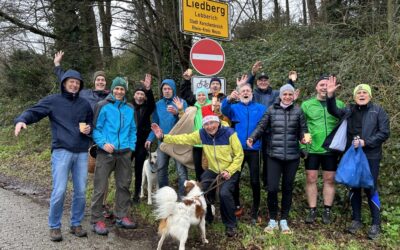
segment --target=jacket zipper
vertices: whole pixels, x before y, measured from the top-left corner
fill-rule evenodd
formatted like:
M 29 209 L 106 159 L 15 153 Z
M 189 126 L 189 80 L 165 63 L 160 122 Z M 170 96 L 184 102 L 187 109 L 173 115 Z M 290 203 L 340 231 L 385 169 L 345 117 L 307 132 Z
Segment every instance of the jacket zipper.
M 287 112 L 285 108 L 284 110 L 285 123 L 284 132 L 284 160 L 286 160 L 287 152 Z
M 120 148 L 120 133 L 122 122 L 122 116 L 120 108 L 121 103 L 118 104 L 118 109 L 120 118 L 120 122 L 118 132 L 118 151 Z
M 249 138 L 249 130 L 248 132 L 249 128 L 249 110 L 248 106 L 246 106 L 247 110 L 247 129 L 246 133 L 247 137 L 244 139 L 248 140 L 246 139 Z M 246 149 L 248 149 L 247 143 L 246 145 L 245 143 Z
M 214 152 L 214 157 L 217 164 L 218 169 L 218 173 L 222 173 L 221 172 L 220 168 L 219 163 L 216 156 L 216 151 L 215 138 L 213 138 L 213 142 Z

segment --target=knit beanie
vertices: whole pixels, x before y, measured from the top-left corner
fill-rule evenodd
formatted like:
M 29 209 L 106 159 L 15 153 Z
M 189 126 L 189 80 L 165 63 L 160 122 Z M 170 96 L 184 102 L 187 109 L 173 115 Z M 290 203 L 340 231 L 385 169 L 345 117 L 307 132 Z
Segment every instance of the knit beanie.
M 195 92 L 196 98 L 196 100 L 199 93 L 204 93 L 207 97 L 208 93 L 208 89 L 204 87 L 200 87 L 202 88 L 197 88 Z
M 119 86 L 123 87 L 126 91 L 128 90 L 128 86 L 124 78 L 120 77 L 117 77 L 113 79 L 111 87 L 111 90 L 112 92 L 115 87 Z
M 133 91 L 134 95 L 137 91 L 141 91 L 145 93 L 146 93 L 146 91 L 145 87 L 141 84 L 137 84 L 134 89 L 134 93 Z
M 211 77 L 210 84 L 215 81 L 219 83 L 221 87 L 221 80 L 217 77 L 213 77 L 212 79 Z
M 102 77 L 106 78 L 105 72 L 103 71 L 96 71 L 93 75 L 92 82 L 93 80 L 93 84 L 94 83 L 97 77 L 100 76 L 104 76 Z
M 368 92 L 369 95 L 372 99 L 372 92 L 371 87 L 367 84 L 358 84 L 360 85 L 356 86 L 353 92 L 353 96 L 355 97 L 356 93 L 361 90 L 366 90 L 364 91 Z
M 279 95 L 281 99 L 283 97 L 283 93 L 286 91 L 290 91 L 294 93 L 295 91 L 295 90 L 291 84 L 287 84 L 283 85 L 280 89 L 280 93 Z

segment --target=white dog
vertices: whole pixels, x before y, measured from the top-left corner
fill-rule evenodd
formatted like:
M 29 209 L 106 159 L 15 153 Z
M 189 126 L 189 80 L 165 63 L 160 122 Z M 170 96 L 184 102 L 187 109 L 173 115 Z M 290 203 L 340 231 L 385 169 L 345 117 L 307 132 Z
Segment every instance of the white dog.
M 199 225 L 201 232 L 201 237 L 203 244 L 209 241 L 206 239 L 205 224 L 206 202 L 198 182 L 191 180 L 184 183 L 185 189 L 187 195 L 182 198 L 182 202 L 177 202 L 178 198 L 177 194 L 173 188 L 167 186 L 160 189 L 154 194 L 154 199 L 156 206 L 155 215 L 157 219 L 161 220 L 159 225 L 158 232 L 161 236 L 158 245 L 157 250 L 160 250 L 167 235 L 170 235 L 180 241 L 179 250 L 184 250 L 186 241 L 187 241 L 189 229 L 191 225 Z
M 142 177 L 141 189 L 140 198 L 144 198 L 144 191 L 146 182 L 147 180 L 147 186 L 148 200 L 147 204 L 151 205 L 152 203 L 152 190 L 153 186 L 155 186 L 157 191 L 159 187 L 158 185 L 157 172 L 157 152 L 152 152 L 150 155 L 149 159 L 146 159 L 143 166 Z

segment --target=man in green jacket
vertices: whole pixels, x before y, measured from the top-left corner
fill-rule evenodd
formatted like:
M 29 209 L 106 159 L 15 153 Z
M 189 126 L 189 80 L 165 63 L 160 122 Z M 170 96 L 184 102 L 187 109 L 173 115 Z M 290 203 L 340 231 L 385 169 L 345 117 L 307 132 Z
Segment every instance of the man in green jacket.
M 315 88 L 317 93 L 315 97 L 310 98 L 302 103 L 301 107 L 307 121 L 308 128 L 311 135 L 312 141 L 311 145 L 305 146 L 308 152 L 308 154 L 305 160 L 306 178 L 306 192 L 308 203 L 310 209 L 305 221 L 306 223 L 311 224 L 315 221 L 317 214 L 317 199 L 318 191 L 317 186 L 318 172 L 321 165 L 323 173 L 323 194 L 324 210 L 322 214 L 322 220 L 324 224 L 329 224 L 331 221 L 331 208 L 333 203 L 335 192 L 334 179 L 337 167 L 338 155 L 332 152 L 325 150 L 322 146 L 325 139 L 335 127 L 339 121 L 338 119 L 328 113 L 326 103 L 328 76 L 321 76 L 317 82 Z M 343 108 L 345 106 L 343 102 L 337 99 L 336 104 L 339 108 Z

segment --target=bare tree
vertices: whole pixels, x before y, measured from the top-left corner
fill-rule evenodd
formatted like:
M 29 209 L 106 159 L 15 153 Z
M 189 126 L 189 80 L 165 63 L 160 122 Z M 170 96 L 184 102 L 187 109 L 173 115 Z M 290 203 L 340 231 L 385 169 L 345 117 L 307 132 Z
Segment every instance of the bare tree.
M 309 13 L 310 19 L 310 23 L 311 25 L 315 25 L 318 19 L 318 14 L 315 0 L 307 0 L 308 11 Z

